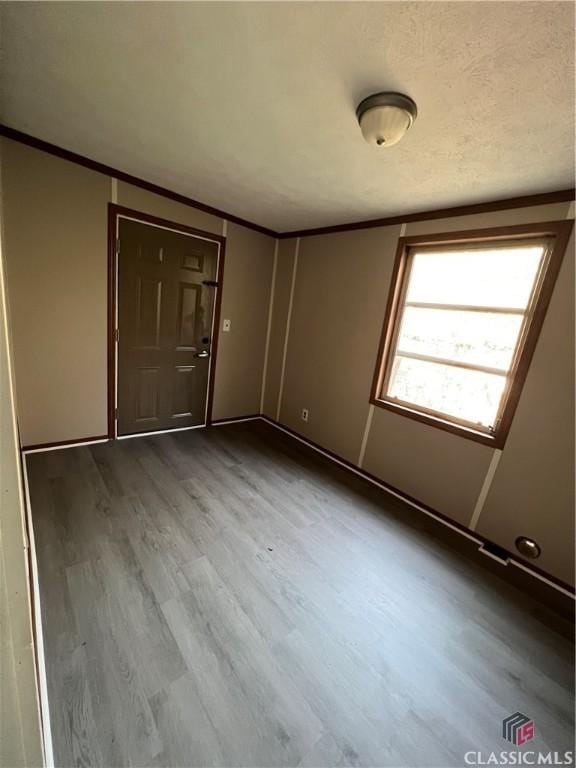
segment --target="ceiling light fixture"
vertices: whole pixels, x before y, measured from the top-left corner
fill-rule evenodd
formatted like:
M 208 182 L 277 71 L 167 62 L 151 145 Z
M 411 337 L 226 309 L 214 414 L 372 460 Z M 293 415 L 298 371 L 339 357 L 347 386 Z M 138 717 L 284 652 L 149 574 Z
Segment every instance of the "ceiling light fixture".
M 415 102 L 404 94 L 393 92 L 383 92 L 372 95 L 365 99 L 358 105 L 356 113 L 364 139 L 370 144 L 379 147 L 389 147 L 399 142 L 411 126 L 416 118 L 417 114 L 417 108 Z

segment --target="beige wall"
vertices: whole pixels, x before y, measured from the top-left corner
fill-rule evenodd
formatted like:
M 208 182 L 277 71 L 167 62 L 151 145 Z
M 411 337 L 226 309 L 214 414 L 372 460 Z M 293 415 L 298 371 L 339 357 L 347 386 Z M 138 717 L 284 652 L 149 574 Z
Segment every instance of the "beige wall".
M 5 234 L 8 291 L 11 313 L 20 436 L 25 445 L 60 441 L 105 434 L 107 430 L 106 404 L 107 240 L 107 206 L 111 182 L 104 176 L 16 143 L 2 140 Z
M 238 416 L 259 414 L 267 329 L 269 303 L 273 266 L 274 241 L 269 237 L 232 223 L 227 228 L 224 283 L 221 312 L 221 319 L 231 318 L 231 331 L 219 335 L 214 396 L 214 419 L 220 419 Z
M 23 519 L 22 480 L 14 414 L 3 275 L 4 265 L 3 258 L 0 264 L 0 497 L 2 501 L 0 508 L 0 766 L 42 766 L 42 753 L 33 643 L 28 582 L 27 547 Z
M 288 426 L 353 462 L 357 461 L 367 414 L 374 364 L 373 351 L 378 345 L 381 322 L 381 308 L 386 299 L 386 288 L 390 280 L 393 260 L 382 258 L 380 254 L 394 252 L 400 230 L 398 226 L 316 237 L 301 238 L 300 243 L 280 420 Z M 302 407 L 311 410 L 307 424 L 301 420 Z
M 367 445 L 363 468 L 400 490 L 464 525 L 469 523 L 491 459 L 493 449 L 380 408 L 375 408 Z
M 574 392 L 574 351 L 575 347 L 574 318 L 575 296 L 574 239 L 572 235 L 545 322 L 508 439 L 476 530 L 487 537 L 496 540 L 512 551 L 517 535 L 523 535 L 536 539 L 543 548 L 538 565 L 570 583 L 574 583 L 574 561 L 572 555 L 575 538 L 574 521 L 574 463 Z
M 391 485 L 462 524 L 469 526 L 495 450 L 379 408 L 374 408 L 370 427 L 367 431 L 368 400 L 400 226 L 308 237 L 300 240 L 280 418 L 280 423 L 358 465 L 365 431 L 367 436 L 362 467 Z M 574 297 L 573 282 L 574 248 L 572 244 L 567 253 L 514 422 L 478 523 L 478 532 L 511 551 L 517 535 L 533 536 L 544 549 L 538 565 L 565 581 L 573 582 L 573 487 L 574 443 L 573 439 Z M 566 219 L 571 205 L 559 204 L 407 224 L 407 235 Z M 274 354 L 271 347 L 268 376 L 271 391 L 280 389 L 279 343 L 283 338 L 281 311 L 286 317 L 286 283 L 279 284 L 275 294 L 275 317 Z M 300 419 L 302 407 L 310 410 L 308 424 Z M 268 403 L 266 415 L 275 416 Z
M 2 138 L 5 195 L 4 204 L 8 290 L 13 312 L 12 333 L 13 337 L 19 426 L 22 444 L 26 446 L 100 436 L 107 433 L 107 204 L 115 197 L 118 204 L 217 234 L 223 234 L 224 220 L 120 181 L 115 186 L 111 178 L 17 143 Z M 232 332 L 219 335 L 213 416 L 216 420 L 259 412 L 267 317 L 275 240 L 235 224 L 228 228 L 222 315 L 232 320 Z

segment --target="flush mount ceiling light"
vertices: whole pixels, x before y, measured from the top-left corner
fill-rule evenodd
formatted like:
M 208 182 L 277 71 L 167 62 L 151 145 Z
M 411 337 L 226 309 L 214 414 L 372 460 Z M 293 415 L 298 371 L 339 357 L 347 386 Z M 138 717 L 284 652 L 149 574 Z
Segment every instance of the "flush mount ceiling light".
M 372 95 L 365 99 L 358 105 L 356 113 L 363 136 L 368 143 L 377 147 L 389 147 L 399 142 L 411 126 L 416 118 L 417 114 L 417 108 L 415 102 L 406 95 L 394 92 L 383 92 Z

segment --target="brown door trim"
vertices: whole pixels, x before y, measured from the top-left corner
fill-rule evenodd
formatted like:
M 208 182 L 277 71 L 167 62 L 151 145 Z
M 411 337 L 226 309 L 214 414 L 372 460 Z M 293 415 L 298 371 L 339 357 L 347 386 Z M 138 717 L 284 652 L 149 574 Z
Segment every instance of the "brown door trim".
M 219 243 L 219 249 L 217 279 L 218 285 L 216 292 L 213 323 L 214 335 L 211 347 L 207 401 L 207 426 L 212 423 L 213 396 L 218 345 L 222 291 L 223 287 L 226 237 L 164 219 L 139 211 L 115 204 L 108 203 L 108 345 L 108 363 L 107 367 L 108 395 L 108 439 L 116 439 L 115 409 L 116 405 L 116 341 L 115 337 L 117 306 L 117 221 L 122 217 L 131 219 L 147 224 L 191 235 L 195 235 Z

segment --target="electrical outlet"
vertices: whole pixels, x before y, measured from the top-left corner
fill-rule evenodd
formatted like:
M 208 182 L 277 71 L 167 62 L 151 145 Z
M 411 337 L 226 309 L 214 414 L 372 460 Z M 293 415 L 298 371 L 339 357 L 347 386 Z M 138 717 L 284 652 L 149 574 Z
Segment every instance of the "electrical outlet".
M 223 332 L 229 332 L 231 329 L 231 320 L 229 319 L 224 319 L 223 322 L 222 328 Z
M 301 412 L 301 419 L 305 422 L 307 422 L 309 417 L 309 410 L 304 408 Z

